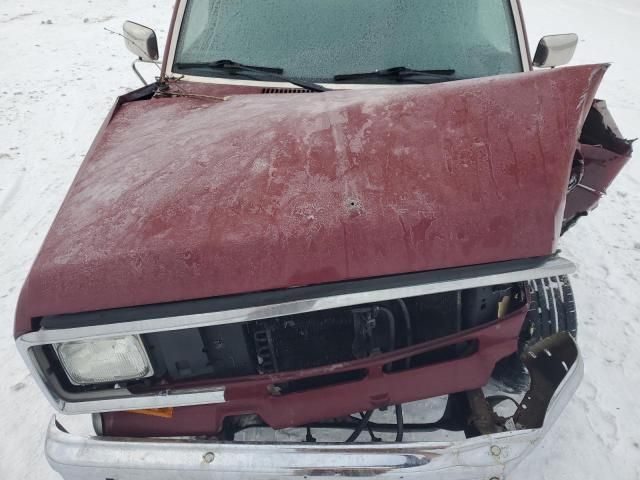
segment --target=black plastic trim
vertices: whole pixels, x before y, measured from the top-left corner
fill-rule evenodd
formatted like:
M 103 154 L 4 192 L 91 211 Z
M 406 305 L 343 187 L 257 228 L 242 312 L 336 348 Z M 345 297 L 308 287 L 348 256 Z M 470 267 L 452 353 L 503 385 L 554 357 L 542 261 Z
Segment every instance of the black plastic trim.
M 536 268 L 555 256 L 539 257 L 488 264 L 365 279 L 269 291 L 210 298 L 121 308 L 91 312 L 49 316 L 41 317 L 40 328 L 53 330 L 114 324 L 135 321 L 216 312 L 268 305 L 322 297 L 420 285 L 430 283 L 458 280 L 476 276 L 480 270 L 483 275 L 492 275 Z

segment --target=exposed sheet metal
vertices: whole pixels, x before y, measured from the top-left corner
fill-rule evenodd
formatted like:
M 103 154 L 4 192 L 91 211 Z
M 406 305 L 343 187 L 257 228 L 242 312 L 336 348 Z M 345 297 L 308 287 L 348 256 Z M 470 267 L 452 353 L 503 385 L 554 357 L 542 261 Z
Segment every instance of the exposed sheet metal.
M 580 137 L 579 153 L 582 171 L 576 186 L 568 195 L 564 218 L 564 227 L 565 231 L 574 225 L 581 217 L 585 216 L 597 206 L 601 198 L 630 159 L 633 152 L 633 141 L 624 138 L 604 101 L 596 99 L 588 115 Z

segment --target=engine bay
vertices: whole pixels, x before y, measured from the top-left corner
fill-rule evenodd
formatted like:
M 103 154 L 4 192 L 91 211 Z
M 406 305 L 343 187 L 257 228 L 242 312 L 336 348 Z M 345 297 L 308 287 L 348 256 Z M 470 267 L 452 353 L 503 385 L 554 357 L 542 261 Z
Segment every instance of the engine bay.
M 180 382 L 197 379 L 226 379 L 300 371 L 365 359 L 439 339 L 492 322 L 522 306 L 525 299 L 520 284 L 507 284 L 342 308 L 311 312 L 250 322 L 215 326 L 177 331 L 152 333 L 142 336 L 154 365 L 155 381 Z M 395 362 L 385 367 L 385 371 L 395 371 L 453 358 L 464 353 L 464 348 L 474 348 L 471 342 L 462 346 L 457 345 L 401 362 Z M 280 389 L 286 392 L 301 388 L 281 384 Z

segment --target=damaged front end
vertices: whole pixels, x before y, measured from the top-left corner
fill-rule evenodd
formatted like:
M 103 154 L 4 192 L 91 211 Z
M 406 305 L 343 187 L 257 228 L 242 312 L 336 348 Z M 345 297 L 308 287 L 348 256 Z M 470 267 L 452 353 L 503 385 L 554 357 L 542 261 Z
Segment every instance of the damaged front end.
M 529 280 L 538 278 L 546 293 L 559 302 L 550 309 L 564 308 L 557 289 L 563 275 L 573 270 L 573 265 L 559 256 L 307 288 L 267 295 L 276 305 L 258 296 L 190 306 L 192 311 L 207 310 L 205 315 L 178 316 L 177 306 L 163 306 L 169 318 L 154 321 L 155 331 L 143 331 L 153 309 L 75 315 L 64 318 L 43 318 L 41 331 L 24 339 L 32 342 L 29 351 L 47 368 L 39 374 L 59 408 L 66 413 L 101 411 L 92 415 L 98 438 L 70 435 L 58 420 L 50 423 L 45 452 L 52 467 L 67 480 L 117 478 L 206 478 L 211 475 L 224 479 L 341 477 L 380 478 L 504 478 L 538 442 L 560 414 L 580 382 L 582 367 L 575 341 L 568 331 L 549 336 L 536 343 L 525 337 L 545 306 L 536 306 Z M 48 345 L 86 340 L 89 331 L 104 337 L 138 335 L 155 367 L 152 378 L 101 388 L 55 385 L 63 376 Z M 522 364 L 532 378 L 521 394 L 490 379 L 496 363 L 520 350 Z M 107 324 L 103 322 L 112 316 L 136 315 L 136 321 Z M 246 308 L 228 310 L 235 303 Z M 165 379 L 156 387 L 154 378 Z
M 631 158 L 634 141 L 628 140 L 623 137 L 606 104 L 603 100 L 595 100 L 589 112 L 581 132 L 579 143 L 574 161 L 564 216 L 563 233 L 567 231 L 597 206 L 599 201 L 606 193 L 611 184 Z
M 84 438 L 68 434 L 60 424 L 52 420 L 47 437 L 46 451 L 50 464 L 68 480 L 116 478 L 136 478 L 143 473 L 148 478 L 167 480 L 176 478 L 205 479 L 212 475 L 220 479 L 302 479 L 322 477 L 453 479 L 499 479 L 510 473 L 537 444 L 551 427 L 574 394 L 581 380 L 583 367 L 575 342 L 569 334 L 562 333 L 546 339 L 525 352 L 523 360 L 532 375 L 531 387 L 513 416 L 502 419 L 492 408 L 501 398 L 484 396 L 481 391 L 471 391 L 450 397 L 444 418 L 432 424 L 406 426 L 413 431 L 430 431 L 441 428 L 452 421 L 451 414 L 455 409 L 464 409 L 467 413 L 465 429 L 473 428 L 480 433 L 459 441 L 411 441 L 404 443 L 378 443 L 358 444 L 316 443 L 308 428 L 306 441 L 298 443 L 272 443 L 218 442 L 204 439 L 181 442 L 160 439 Z M 352 419 L 343 425 L 356 431 L 367 428 L 374 439 L 375 432 L 386 431 L 387 425 L 373 424 L 363 427 L 361 419 Z
M 606 66 L 594 65 L 417 87 L 335 92 L 295 96 L 244 93 L 217 100 L 196 95 L 178 98 L 144 95 L 118 105 L 84 163 L 32 269 L 21 296 L 15 327 L 18 348 L 50 402 L 63 414 L 92 413 L 98 437 L 83 438 L 69 434 L 56 420 L 49 427 L 46 451 L 51 465 L 67 479 L 192 478 L 267 479 L 320 477 L 502 479 L 547 432 L 577 388 L 583 368 L 575 342 L 575 307 L 567 277 L 574 264 L 556 255 L 559 235 L 593 207 L 631 153 L 631 143 L 623 140 L 601 102 L 592 102 Z M 516 382 L 497 372 L 506 361 L 518 371 Z M 158 142 L 158 132 L 170 132 L 175 141 Z

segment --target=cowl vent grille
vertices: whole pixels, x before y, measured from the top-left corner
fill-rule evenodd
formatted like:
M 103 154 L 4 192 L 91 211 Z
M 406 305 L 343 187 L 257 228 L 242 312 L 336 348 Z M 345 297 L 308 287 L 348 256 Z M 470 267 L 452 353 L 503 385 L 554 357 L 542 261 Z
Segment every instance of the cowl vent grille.
M 285 88 L 263 88 L 262 91 L 263 94 L 285 94 L 306 93 L 313 93 L 312 91 L 307 89 Z

